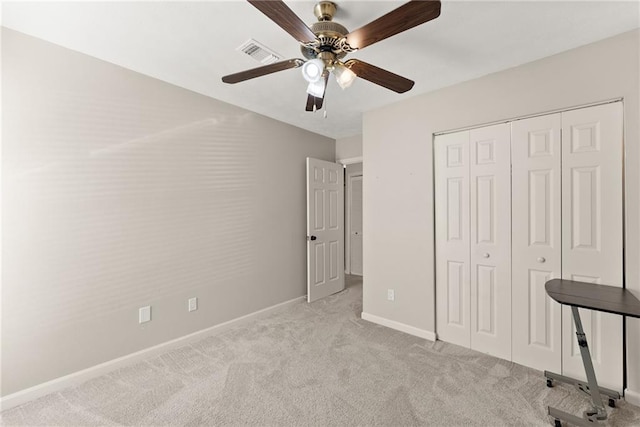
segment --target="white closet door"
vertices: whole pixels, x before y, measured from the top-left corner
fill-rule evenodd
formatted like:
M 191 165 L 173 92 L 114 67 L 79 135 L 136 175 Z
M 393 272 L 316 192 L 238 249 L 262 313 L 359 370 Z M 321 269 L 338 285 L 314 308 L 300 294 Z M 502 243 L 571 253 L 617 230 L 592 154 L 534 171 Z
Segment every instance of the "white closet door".
M 470 131 L 469 153 L 470 157 L 470 171 L 471 265 L 471 348 L 489 354 L 511 361 L 511 199 L 510 176 L 510 124 L 499 124 Z
M 619 102 L 562 113 L 563 157 L 562 163 L 563 215 L 563 278 L 567 279 L 621 286 L 623 282 L 622 193 L 622 104 Z M 580 310 L 598 380 L 601 385 L 621 392 L 623 377 L 622 334 L 622 316 L 587 310 Z M 577 378 L 586 378 L 575 336 L 575 329 L 569 307 L 563 307 L 563 374 Z
M 562 365 L 561 306 L 546 294 L 545 284 L 549 279 L 561 278 L 561 114 L 550 115 L 521 120 L 512 123 L 512 273 L 513 361 L 537 369 L 561 373 Z
M 469 227 L 469 131 L 437 136 L 434 141 L 435 157 L 436 241 L 436 306 L 438 339 L 467 347 L 470 347 L 470 306 Z

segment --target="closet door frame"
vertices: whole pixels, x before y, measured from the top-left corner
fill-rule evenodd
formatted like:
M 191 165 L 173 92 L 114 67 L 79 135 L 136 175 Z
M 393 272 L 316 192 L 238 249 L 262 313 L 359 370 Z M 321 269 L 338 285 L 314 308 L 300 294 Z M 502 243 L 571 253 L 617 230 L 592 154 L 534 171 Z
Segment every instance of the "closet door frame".
M 619 160 L 621 167 L 619 171 L 620 183 L 615 190 L 621 194 L 620 215 L 616 215 L 616 221 L 620 221 L 621 225 L 620 231 L 621 239 L 621 259 L 623 263 L 626 256 L 624 245 L 626 237 L 624 226 L 626 214 L 624 203 L 626 189 L 624 183 L 624 171 L 626 163 L 624 152 L 624 136 L 622 133 Z M 565 312 L 562 316 L 562 370 L 564 374 L 574 375 L 580 379 L 584 374 L 580 372 L 573 372 L 565 358 L 565 354 L 571 351 L 572 344 L 575 339 L 570 323 L 571 317 Z M 610 104 L 617 104 L 623 114 L 624 106 L 622 97 L 583 105 L 571 108 L 567 108 L 505 120 L 498 122 L 511 124 L 515 121 L 537 117 L 586 109 L 591 107 L 606 106 Z M 438 253 L 436 249 L 435 259 L 436 303 L 436 326 L 438 333 L 438 338 L 451 343 L 445 336 L 440 334 L 441 320 L 441 308 L 438 303 L 439 287 L 439 275 L 442 269 L 439 265 Z M 475 126 L 434 134 L 434 210 L 437 211 L 438 203 L 435 190 L 436 184 L 435 173 L 438 160 L 435 155 L 436 147 L 436 139 L 448 135 L 479 128 Z M 618 269 L 620 280 L 610 281 L 606 279 L 601 280 L 602 283 L 624 286 L 624 262 Z M 585 280 L 589 277 L 581 277 L 564 270 L 564 259 L 562 259 L 563 264 L 561 268 L 563 278 L 570 278 Z M 619 390 L 624 380 L 621 373 L 618 384 L 606 380 L 602 381 L 603 385 Z M 436 242 L 433 244 L 437 247 L 439 225 L 437 221 L 437 215 L 434 215 L 434 226 L 436 233 Z M 623 336 L 622 320 L 620 320 L 621 343 L 627 338 Z M 622 343 L 620 347 L 620 363 L 622 363 L 624 348 Z M 562 135 L 562 146 L 566 141 L 566 136 Z M 566 204 L 565 197 L 562 197 L 561 204 Z M 563 233 L 562 239 L 563 245 L 566 237 Z M 574 361 L 577 369 L 577 358 L 573 357 Z M 563 175 L 563 192 L 565 187 L 564 180 L 566 179 Z M 619 364 L 615 362 L 616 366 L 616 372 Z M 622 120 L 619 124 L 622 130 Z M 563 205 L 563 213 L 565 208 Z

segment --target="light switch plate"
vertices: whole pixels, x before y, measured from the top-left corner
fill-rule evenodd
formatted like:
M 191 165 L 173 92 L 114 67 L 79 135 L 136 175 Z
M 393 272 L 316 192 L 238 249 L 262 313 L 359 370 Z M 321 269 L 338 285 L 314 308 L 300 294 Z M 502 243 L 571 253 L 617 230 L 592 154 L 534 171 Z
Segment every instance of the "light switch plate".
M 190 298 L 188 301 L 188 310 L 189 312 L 197 310 L 197 297 L 193 297 L 195 298 Z

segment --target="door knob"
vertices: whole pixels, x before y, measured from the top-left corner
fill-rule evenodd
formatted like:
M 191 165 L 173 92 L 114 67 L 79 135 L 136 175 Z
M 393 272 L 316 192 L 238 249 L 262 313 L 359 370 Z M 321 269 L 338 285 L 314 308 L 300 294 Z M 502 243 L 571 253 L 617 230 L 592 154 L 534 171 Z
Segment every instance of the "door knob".
M 543 263 L 547 260 L 543 257 L 539 257 L 538 259 L 537 257 L 537 261 L 540 263 Z
M 490 254 L 488 253 L 484 253 L 483 256 L 485 258 L 489 258 L 490 256 Z
M 309 236 L 308 235 L 308 240 L 309 240 L 313 241 L 317 239 L 317 237 L 313 235 Z

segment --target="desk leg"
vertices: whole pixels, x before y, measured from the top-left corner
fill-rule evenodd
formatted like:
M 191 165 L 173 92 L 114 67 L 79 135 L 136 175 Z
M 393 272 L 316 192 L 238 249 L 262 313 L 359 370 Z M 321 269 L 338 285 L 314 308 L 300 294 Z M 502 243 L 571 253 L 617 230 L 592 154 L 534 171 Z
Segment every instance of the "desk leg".
M 549 407 L 548 412 L 550 416 L 554 417 L 556 421 L 557 426 L 560 420 L 566 421 L 572 424 L 580 426 L 587 426 L 594 422 L 607 419 L 607 413 L 602 401 L 601 394 L 601 390 L 598 386 L 594 368 L 588 346 L 586 336 L 584 332 L 578 308 L 574 306 L 571 306 L 573 318 L 575 323 L 577 340 L 580 348 L 581 356 L 588 382 L 588 387 L 592 400 L 593 408 L 584 412 L 584 418 L 580 418 L 555 408 Z
M 602 402 L 592 361 L 587 342 L 586 336 L 583 329 L 578 307 L 571 306 L 574 321 L 576 328 L 576 333 L 578 344 L 580 348 L 581 355 L 587 378 L 593 405 L 593 408 L 584 415 L 591 419 L 603 420 L 607 418 L 607 413 Z

